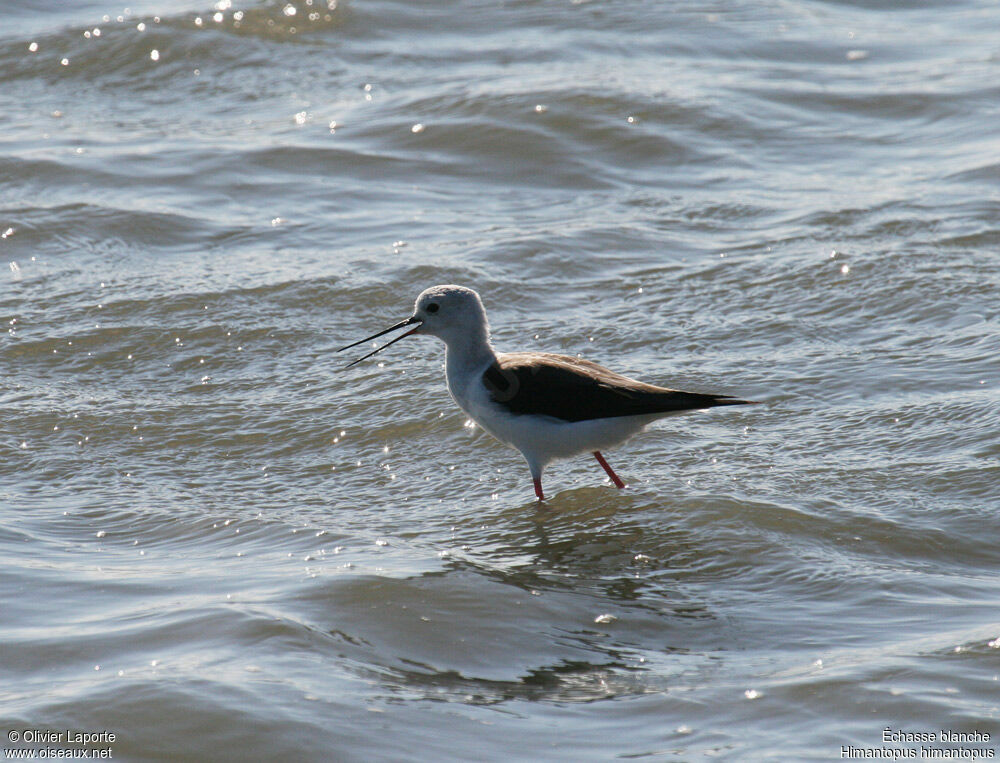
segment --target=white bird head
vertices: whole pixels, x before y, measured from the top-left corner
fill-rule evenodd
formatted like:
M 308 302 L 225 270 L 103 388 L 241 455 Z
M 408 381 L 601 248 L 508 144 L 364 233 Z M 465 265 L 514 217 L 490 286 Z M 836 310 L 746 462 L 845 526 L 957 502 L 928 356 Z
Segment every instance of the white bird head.
M 449 344 L 472 335 L 488 334 L 488 325 L 485 309 L 478 293 L 471 289 L 455 285 L 438 285 L 425 290 L 418 297 L 415 303 L 413 319 L 418 320 L 420 324 L 415 333 L 436 336 Z
M 369 337 L 341 348 L 338 352 L 361 344 L 398 329 L 416 324 L 414 328 L 349 364 L 349 367 L 379 352 L 397 341 L 412 335 L 426 335 L 438 337 L 449 346 L 489 344 L 489 328 L 485 310 L 478 293 L 471 289 L 455 285 L 439 285 L 424 290 L 418 297 L 411 317 Z

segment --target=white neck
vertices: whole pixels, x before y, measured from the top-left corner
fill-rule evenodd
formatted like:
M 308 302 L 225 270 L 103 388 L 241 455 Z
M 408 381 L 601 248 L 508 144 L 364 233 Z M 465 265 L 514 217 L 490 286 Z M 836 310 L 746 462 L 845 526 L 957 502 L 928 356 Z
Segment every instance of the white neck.
M 466 331 L 450 336 L 446 341 L 446 372 L 449 388 L 455 398 L 464 397 L 464 390 L 472 376 L 479 374 L 497 358 L 490 341 L 488 330 L 484 325 L 481 330 Z
M 491 344 L 488 333 L 485 329 L 481 331 L 472 331 L 449 337 L 446 341 L 447 353 L 447 368 L 466 366 L 477 367 L 495 359 L 495 352 Z

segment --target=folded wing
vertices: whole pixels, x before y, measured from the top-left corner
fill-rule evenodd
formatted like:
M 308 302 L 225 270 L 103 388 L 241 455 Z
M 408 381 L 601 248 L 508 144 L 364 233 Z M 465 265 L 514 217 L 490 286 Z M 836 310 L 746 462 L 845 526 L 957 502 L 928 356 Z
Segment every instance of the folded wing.
M 613 372 L 595 363 L 575 357 L 544 353 L 508 353 L 499 355 L 497 361 L 484 372 L 482 379 L 493 401 L 515 414 L 544 415 L 570 422 L 625 416 L 662 414 L 727 405 L 751 404 L 752 402 L 729 396 L 686 392 L 650 385 Z

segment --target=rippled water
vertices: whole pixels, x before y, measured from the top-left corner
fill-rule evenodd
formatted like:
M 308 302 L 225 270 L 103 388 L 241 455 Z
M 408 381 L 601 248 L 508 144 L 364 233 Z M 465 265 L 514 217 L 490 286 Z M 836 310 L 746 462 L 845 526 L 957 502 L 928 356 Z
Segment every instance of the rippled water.
M 5 3 L 0 31 L 0 320 L 0 718 L 2 730 L 112 731 L 114 759 L 685 759 L 778 760 L 841 759 L 841 746 L 884 749 L 883 728 L 999 732 L 1000 306 L 1000 11 L 994 2 L 575 2 L 559 1 L 138 2 L 126 10 L 99 0 Z M 334 349 L 403 318 L 424 286 L 454 281 L 482 292 L 499 346 L 577 353 L 658 384 L 753 397 L 766 405 L 672 418 L 607 457 L 631 487 L 617 492 L 590 458 L 558 463 L 547 472 L 548 502 L 537 506 L 522 458 L 469 425 L 445 392 L 440 344 L 413 340 L 347 372 Z

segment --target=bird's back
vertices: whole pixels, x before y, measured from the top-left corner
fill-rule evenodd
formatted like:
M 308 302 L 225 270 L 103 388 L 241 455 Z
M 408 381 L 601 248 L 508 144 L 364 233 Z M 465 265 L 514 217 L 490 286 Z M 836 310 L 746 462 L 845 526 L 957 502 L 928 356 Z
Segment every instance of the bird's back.
M 483 374 L 482 379 L 493 401 L 514 414 L 527 414 L 548 416 L 570 422 L 627 416 L 645 416 L 708 408 L 717 406 L 747 404 L 751 402 L 729 396 L 686 392 L 644 383 L 616 373 L 593 362 L 570 356 L 546 353 L 502 353 Z

